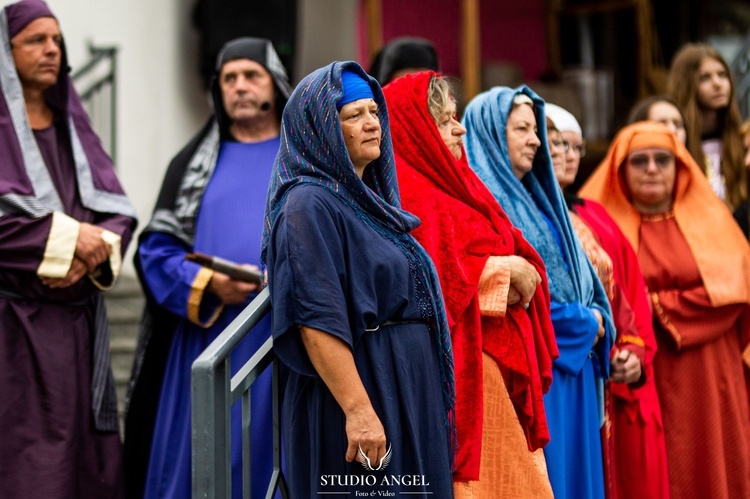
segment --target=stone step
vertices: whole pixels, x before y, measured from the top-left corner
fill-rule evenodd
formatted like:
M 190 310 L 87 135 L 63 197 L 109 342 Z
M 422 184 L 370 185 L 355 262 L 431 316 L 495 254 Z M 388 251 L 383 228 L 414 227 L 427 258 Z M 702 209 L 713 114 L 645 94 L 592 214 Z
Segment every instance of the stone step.
M 134 321 L 130 323 L 114 323 L 110 322 L 110 342 L 120 338 L 128 339 L 132 338 L 137 341 L 139 330 L 139 325 L 140 317 L 138 321 Z
M 119 277 L 113 288 L 105 293 L 105 296 L 116 297 L 132 297 L 143 296 L 143 292 L 139 283 L 136 277 L 124 275 Z
M 129 343 L 125 340 L 119 339 L 114 342 L 111 342 L 110 350 L 112 367 L 116 382 L 127 382 L 131 373 L 135 350 L 135 342 Z
M 108 317 L 110 324 L 123 324 L 138 323 L 142 315 L 145 302 L 144 296 L 134 296 L 132 297 L 108 297 L 106 300 Z
M 139 332 L 139 326 L 145 302 L 145 298 L 138 282 L 134 277 L 121 276 L 113 289 L 105 293 L 110 329 L 110 351 L 112 368 L 115 380 L 118 404 L 118 409 L 122 426 L 127 388 L 131 373 Z

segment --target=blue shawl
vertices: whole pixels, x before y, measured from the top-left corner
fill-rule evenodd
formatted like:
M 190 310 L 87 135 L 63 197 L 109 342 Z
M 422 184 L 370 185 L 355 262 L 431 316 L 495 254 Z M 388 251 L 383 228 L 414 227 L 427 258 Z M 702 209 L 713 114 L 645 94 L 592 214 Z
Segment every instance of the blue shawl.
M 436 340 L 447 416 L 451 424 L 455 397 L 452 353 L 448 325 L 436 271 L 431 260 L 425 251 L 408 232 L 420 225 L 419 219 L 401 208 L 386 102 L 380 86 L 375 79 L 367 75 L 356 62 L 333 63 L 310 74 L 301 81 L 292 94 L 284 110 L 282 118 L 279 152 L 274 163 L 267 199 L 261 253 L 261 260 L 265 262 L 271 229 L 290 190 L 299 185 L 312 184 L 326 188 L 345 204 L 351 207 L 360 219 L 398 247 L 408 260 L 416 284 L 420 310 Z M 352 71 L 368 81 L 376 103 L 382 132 L 380 157 L 368 165 L 361 180 L 357 175 L 345 144 L 336 105 L 343 95 L 341 74 L 343 70 Z
M 543 259 L 547 270 L 551 299 L 559 303 L 579 302 L 588 307 L 595 307 L 603 314 L 610 345 L 614 343 L 615 333 L 609 301 L 605 291 L 585 253 L 572 226 L 568 210 L 554 174 L 548 144 L 544 100 L 523 84 L 519 88 L 495 87 L 476 96 L 467 106 L 462 122 L 467 131 L 464 141 L 468 162 L 499 202 L 514 225 L 519 228 Z M 526 94 L 533 102 L 541 144 L 534 159 L 533 169 L 520 180 L 514 174 L 509 158 L 506 131 L 508 118 L 513 108 L 513 100 L 517 94 Z M 603 380 L 609 376 L 608 352 L 601 352 L 606 356 L 598 360 L 603 371 L 597 380 L 600 420 L 603 423 Z M 553 225 L 559 236 L 559 245 L 543 216 L 542 211 Z
M 608 331 L 613 332 L 609 302 L 593 267 L 587 258 L 572 226 L 564 198 L 554 175 L 548 146 L 544 100 L 525 85 L 517 88 L 496 87 L 475 97 L 467 106 L 462 122 L 468 131 L 464 140 L 469 163 L 497 199 L 515 226 L 521 229 L 525 237 L 540 254 L 547 268 L 551 298 L 558 303 L 579 302 L 587 306 L 597 305 L 609 324 Z M 513 106 L 513 100 L 517 94 L 526 94 L 533 102 L 541 145 L 537 151 L 532 170 L 520 181 L 514 173 L 510 164 L 506 134 L 507 121 Z M 560 236 L 560 246 L 542 216 L 542 211 L 551 222 Z

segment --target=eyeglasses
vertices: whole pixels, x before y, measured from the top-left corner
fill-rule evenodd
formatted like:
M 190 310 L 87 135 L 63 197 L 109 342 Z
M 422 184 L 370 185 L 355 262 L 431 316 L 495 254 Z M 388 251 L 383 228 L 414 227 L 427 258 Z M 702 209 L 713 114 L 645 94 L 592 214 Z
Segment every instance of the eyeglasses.
M 572 149 L 578 152 L 579 157 L 584 157 L 586 153 L 586 145 L 587 145 L 585 141 L 578 144 L 572 145 Z M 563 144 L 567 153 L 571 148 L 571 144 L 569 142 L 564 140 Z
M 627 160 L 628 164 L 635 169 L 640 170 L 647 170 L 652 162 L 660 169 L 665 169 L 675 164 L 675 156 L 667 153 L 659 153 L 655 154 L 634 154 L 628 157 Z
M 553 148 L 557 149 L 564 148 L 564 151 L 567 153 L 569 149 L 569 144 L 567 141 L 561 140 L 551 139 L 550 142 Z

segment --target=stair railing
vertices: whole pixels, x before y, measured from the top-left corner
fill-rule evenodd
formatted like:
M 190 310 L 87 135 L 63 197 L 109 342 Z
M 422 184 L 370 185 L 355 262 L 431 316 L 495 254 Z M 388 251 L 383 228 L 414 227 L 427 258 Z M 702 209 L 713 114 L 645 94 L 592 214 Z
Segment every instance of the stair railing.
M 272 499 L 278 491 L 284 499 L 289 497 L 285 480 L 281 470 L 281 453 L 279 395 L 279 362 L 273 351 L 273 338 L 269 338 L 249 360 L 232 377 L 230 363 L 231 353 L 271 309 L 269 291 L 266 287 L 240 314 L 201 354 L 192 365 L 191 377 L 192 457 L 192 498 L 220 499 L 232 497 L 231 484 L 231 442 L 233 437 L 231 433 L 231 407 L 237 400 L 242 399 L 242 448 L 243 498 L 251 498 L 251 416 L 250 395 L 253 383 L 268 368 L 272 369 L 273 408 L 272 413 L 273 455 L 273 473 L 267 489 L 266 499 Z
M 99 137 L 105 150 L 110 156 L 116 166 L 117 162 L 117 54 L 118 48 L 113 46 L 107 47 L 97 47 L 89 42 L 88 48 L 90 60 L 72 74 L 72 78 L 75 86 L 92 122 L 92 127 Z

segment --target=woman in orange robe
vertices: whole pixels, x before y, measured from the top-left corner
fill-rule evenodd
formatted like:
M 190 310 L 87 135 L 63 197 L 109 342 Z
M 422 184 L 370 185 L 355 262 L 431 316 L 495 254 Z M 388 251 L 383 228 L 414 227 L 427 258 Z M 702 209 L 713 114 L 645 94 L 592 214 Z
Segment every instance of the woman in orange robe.
M 668 128 L 658 123 L 640 122 L 624 128 L 613 141 L 607 156 L 581 190 L 581 196 L 599 201 L 617 222 L 636 251 L 654 310 L 654 326 L 659 350 L 653 363 L 664 422 L 671 496 L 681 498 L 725 498 L 750 497 L 750 419 L 742 358 L 742 338 L 748 335 L 750 307 L 750 248 L 725 205 L 715 196 L 701 171 L 689 153 Z

